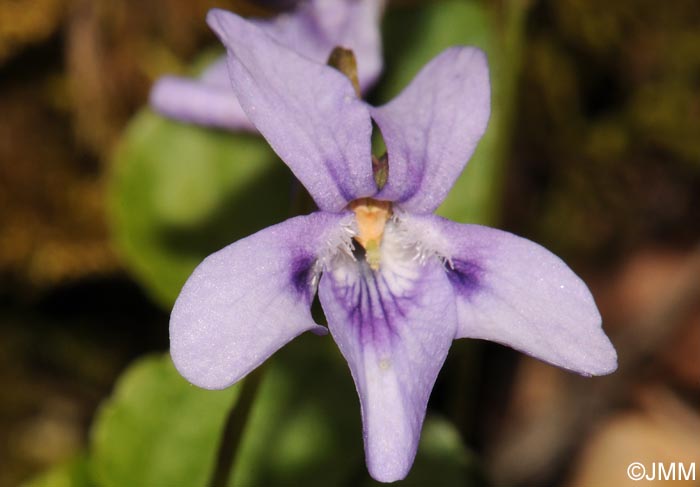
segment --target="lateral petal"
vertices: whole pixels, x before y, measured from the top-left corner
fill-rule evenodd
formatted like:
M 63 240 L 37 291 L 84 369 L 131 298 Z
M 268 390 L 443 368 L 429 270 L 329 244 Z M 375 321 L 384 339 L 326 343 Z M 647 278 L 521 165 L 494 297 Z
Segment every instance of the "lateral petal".
M 455 292 L 458 317 L 457 338 L 480 338 L 504 344 L 544 361 L 584 375 L 602 375 L 610 373 L 618 367 L 616 351 L 601 327 L 602 320 L 592 295 L 586 285 L 561 259 L 538 244 L 504 231 L 477 225 L 458 224 L 435 216 L 407 217 L 406 224 L 417 234 L 421 235 L 426 246 L 449 258 L 446 270 Z
M 398 202 L 403 209 L 415 213 L 432 213 L 443 201 L 474 151 L 487 126 L 490 114 L 490 88 L 487 62 L 484 53 L 477 48 L 465 47 L 453 47 L 446 50 L 429 62 L 397 97 L 386 105 L 371 109 L 372 116 L 382 133 L 387 149 L 389 166 L 388 181 L 376 198 Z
M 276 152 L 304 185 L 322 210 L 339 211 L 351 200 L 372 195 L 376 192 L 371 166 L 371 122 L 367 106 L 355 96 L 351 83 L 344 75 L 332 68 L 312 61 L 278 43 L 252 22 L 247 21 L 234 14 L 215 9 L 209 12 L 207 20 L 227 48 L 233 90 L 247 115 Z
M 186 379 L 198 386 L 213 389 L 225 388 L 234 383 L 260 364 L 279 348 L 307 329 L 324 334 L 326 329 L 315 324 L 310 313 L 317 277 L 315 264 L 318 255 L 345 231 L 342 226 L 347 215 L 318 212 L 310 215 L 293 218 L 238 241 L 209 256 L 198 266 L 185 284 L 174 306 L 170 320 L 170 350 L 175 366 Z
M 405 477 L 414 461 L 429 396 L 455 334 L 456 316 L 453 292 L 439 260 L 433 258 L 425 261 L 392 258 L 384 249 L 379 271 L 372 270 L 364 260 L 337 263 L 323 274 L 319 288 L 320 301 L 328 319 L 330 331 L 349 365 L 360 398 L 362 414 L 367 465 L 372 477 L 383 482 L 395 481 Z M 402 252 L 395 246 L 391 253 Z M 383 249 L 387 248 L 386 235 Z

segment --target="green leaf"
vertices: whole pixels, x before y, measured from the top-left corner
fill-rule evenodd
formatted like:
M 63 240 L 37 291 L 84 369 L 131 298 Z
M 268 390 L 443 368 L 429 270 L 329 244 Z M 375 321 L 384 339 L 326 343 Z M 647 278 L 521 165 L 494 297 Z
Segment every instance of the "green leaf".
M 91 433 L 91 455 L 94 480 L 102 487 L 203 486 L 209 479 L 225 418 L 237 397 L 239 387 L 233 387 L 223 391 L 209 391 L 198 388 L 185 381 L 174 368 L 168 356 L 152 356 L 140 360 L 129 368 L 119 380 L 113 394 L 100 408 Z
M 167 307 L 171 306 L 185 281 L 192 271 L 208 254 L 269 225 L 280 222 L 288 216 L 293 186 L 290 171 L 277 158 L 262 138 L 247 134 L 233 134 L 190 126 L 170 121 L 144 109 L 130 124 L 115 154 L 110 182 L 110 209 L 114 237 L 126 263 L 152 296 Z
M 90 487 L 93 485 L 90 481 L 88 461 L 83 454 L 67 462 L 56 466 L 44 473 L 22 484 L 22 487 Z
M 348 368 L 330 337 L 320 337 L 306 333 L 277 352 L 269 364 L 248 421 L 234 468 L 231 486 L 263 485 L 267 486 L 298 485 L 318 486 L 346 484 L 363 466 L 363 452 L 359 405 Z

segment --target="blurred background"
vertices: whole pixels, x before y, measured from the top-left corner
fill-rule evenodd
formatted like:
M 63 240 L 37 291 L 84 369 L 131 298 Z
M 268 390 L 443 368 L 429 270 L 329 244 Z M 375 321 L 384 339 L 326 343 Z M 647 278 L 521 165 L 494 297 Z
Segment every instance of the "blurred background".
M 248 15 L 274 15 L 273 3 L 197 0 L 0 0 L 0 469 L 0 486 L 32 485 L 75 486 L 202 486 L 210 476 L 226 412 L 239 406 L 245 423 L 234 466 L 235 485 L 369 485 L 362 457 L 359 408 L 347 368 L 331 340 L 304 336 L 270 361 L 255 399 L 236 388 L 219 393 L 196 390 L 178 377 L 167 360 L 169 309 L 184 280 L 199 261 L 218 248 L 298 212 L 298 189 L 290 173 L 258 137 L 203 129 L 165 120 L 145 108 L 151 84 L 164 73 L 195 74 L 222 50 L 202 19 L 214 5 Z M 630 462 L 696 462 L 696 486 L 700 480 L 700 5 L 697 1 L 604 0 L 391 1 L 382 22 L 386 74 L 368 98 L 375 103 L 390 100 L 427 60 L 451 44 L 477 44 L 488 52 L 494 87 L 494 112 L 489 131 L 441 212 L 455 220 L 490 224 L 532 239 L 561 256 L 589 284 L 620 358 L 620 369 L 608 378 L 581 378 L 490 342 L 456 341 L 433 393 L 419 457 L 408 484 L 592 486 L 625 485 Z

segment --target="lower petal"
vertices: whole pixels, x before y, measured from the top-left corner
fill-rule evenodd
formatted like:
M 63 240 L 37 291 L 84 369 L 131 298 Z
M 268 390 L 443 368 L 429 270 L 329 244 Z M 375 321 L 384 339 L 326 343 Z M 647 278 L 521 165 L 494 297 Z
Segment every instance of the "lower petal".
M 331 333 L 349 364 L 361 402 L 367 464 L 374 479 L 387 482 L 404 478 L 412 465 L 416 452 L 429 396 L 455 334 L 456 318 L 453 292 L 438 259 L 393 261 L 383 257 L 380 269 L 374 272 L 364 260 L 341 263 L 322 275 L 318 294 L 328 320 Z
M 445 269 L 455 291 L 459 324 L 457 336 L 490 340 L 504 344 L 552 364 L 586 375 L 601 375 L 610 373 L 617 368 L 617 356 L 614 348 L 601 327 L 602 320 L 592 296 L 584 282 L 559 258 L 538 244 L 504 231 L 477 225 L 458 224 L 435 216 L 413 217 L 405 221 L 415 235 L 420 235 L 426 245 L 449 259 Z
M 231 385 L 260 364 L 278 349 L 300 333 L 309 330 L 324 333 L 326 329 L 315 324 L 310 313 L 316 283 L 315 264 L 317 257 L 339 232 L 343 232 L 342 221 L 343 215 L 318 212 L 307 216 L 297 217 L 259 232 L 235 243 L 209 256 L 197 267 L 184 286 L 174 306 L 170 320 L 170 350 L 175 366 L 186 379 L 200 387 L 218 389 Z

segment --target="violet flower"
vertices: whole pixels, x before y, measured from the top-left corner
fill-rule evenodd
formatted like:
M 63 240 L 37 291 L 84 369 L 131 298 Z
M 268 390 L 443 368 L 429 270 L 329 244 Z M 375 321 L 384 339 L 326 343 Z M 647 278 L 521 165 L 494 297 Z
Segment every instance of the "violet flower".
M 341 46 L 353 50 L 360 60 L 358 76 L 361 88 L 366 89 L 375 83 L 382 69 L 381 44 L 379 24 L 385 0 L 304 0 L 297 2 L 296 9 L 269 19 L 248 19 L 280 43 L 317 62 L 325 63 L 334 47 Z M 228 74 L 225 55 L 220 60 L 216 61 L 197 79 L 169 76 L 162 77 L 154 85 L 150 94 L 150 105 L 160 114 L 180 121 L 223 129 L 256 131 L 254 124 L 249 120 L 233 92 Z
M 293 218 L 238 241 L 206 258 L 187 281 L 172 311 L 170 329 L 172 358 L 180 373 L 195 385 L 218 390 L 236 382 L 304 330 L 322 334 L 327 330 L 313 322 L 310 309 L 317 288 L 332 335 L 351 370 L 361 403 L 367 466 L 373 478 L 392 482 L 406 476 L 415 456 L 429 395 L 453 339 L 468 337 L 497 341 L 558 366 L 586 375 L 608 374 L 616 368 L 616 352 L 601 328 L 601 318 L 587 286 L 559 258 L 537 244 L 503 231 L 476 225 L 457 224 L 433 215 L 470 157 L 486 128 L 491 108 L 487 61 L 480 49 L 451 47 L 427 64 L 406 89 L 390 103 L 375 109 L 358 99 L 349 80 L 337 70 L 312 61 L 281 45 L 256 24 L 216 9 L 207 18 L 227 48 L 232 87 L 246 115 L 311 193 L 320 211 Z M 382 132 L 388 151 L 388 180 L 381 190 L 375 185 L 371 162 L 372 118 Z

